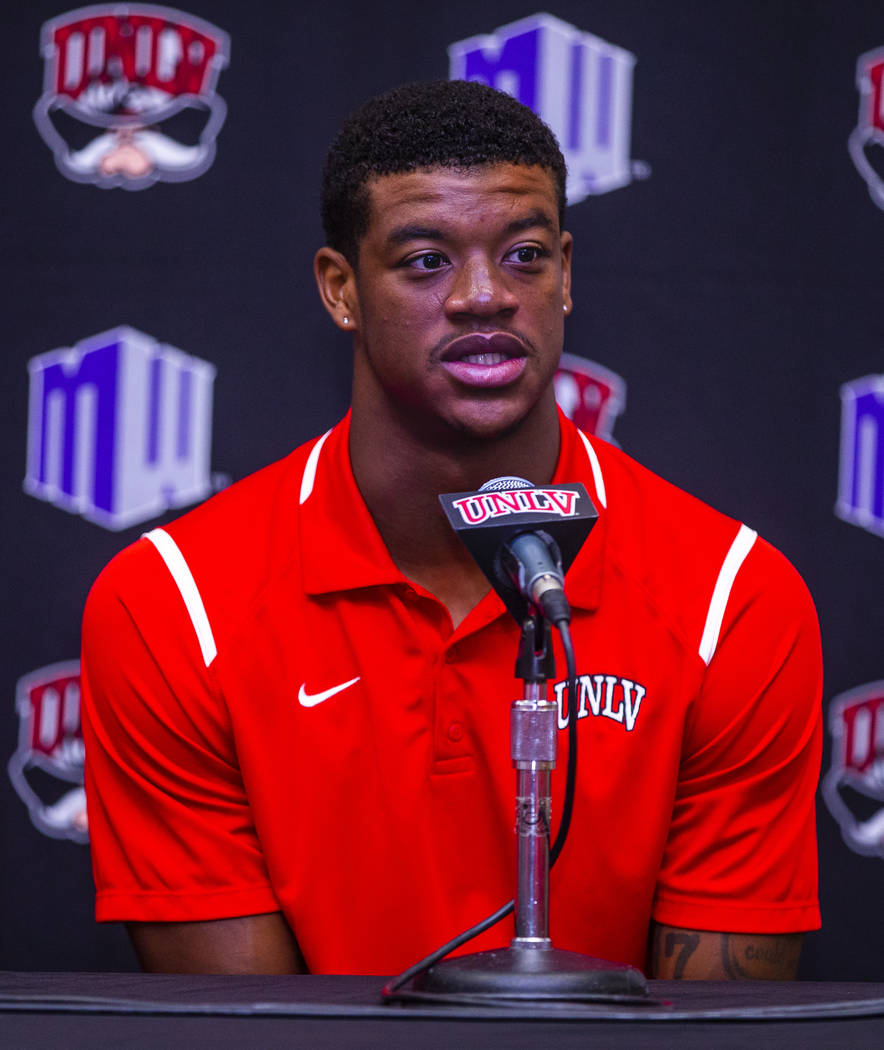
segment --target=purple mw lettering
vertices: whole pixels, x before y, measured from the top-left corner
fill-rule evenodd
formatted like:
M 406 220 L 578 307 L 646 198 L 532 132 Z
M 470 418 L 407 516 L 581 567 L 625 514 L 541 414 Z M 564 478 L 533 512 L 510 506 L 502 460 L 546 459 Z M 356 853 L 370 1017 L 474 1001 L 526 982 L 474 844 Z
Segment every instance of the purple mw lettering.
M 853 437 L 853 475 L 851 479 L 851 505 L 857 509 L 860 504 L 860 488 L 864 476 L 868 477 L 870 472 L 873 478 L 872 511 L 874 517 L 880 519 L 884 514 L 884 446 L 884 404 L 874 392 L 868 392 L 855 397 L 855 421 Z M 873 429 L 874 441 L 871 449 L 863 448 L 862 433 L 867 428 Z M 866 461 L 869 454 L 872 460 L 871 464 Z
M 147 424 L 147 454 L 146 459 L 148 464 L 155 465 L 159 459 L 159 446 L 160 432 L 159 425 L 160 407 L 164 361 L 158 354 L 150 361 Z
M 577 150 L 580 145 L 580 132 L 582 105 L 583 83 L 583 67 L 586 50 L 581 42 L 572 45 L 571 51 L 572 55 L 569 112 L 568 147 L 573 150 Z
M 540 29 L 533 29 L 506 40 L 497 58 L 488 58 L 482 48 L 467 52 L 465 58 L 464 80 L 482 80 L 495 88 L 501 73 L 509 72 L 517 75 L 519 85 L 517 99 L 523 104 L 536 111 L 537 105 L 537 75 Z
M 179 380 L 178 401 L 177 442 L 176 454 L 179 460 L 186 460 L 190 451 L 192 387 L 193 374 L 190 369 L 180 368 L 178 375 Z
M 70 375 L 59 362 L 50 365 L 42 371 L 42 390 L 39 481 L 46 483 L 48 405 L 49 395 L 58 390 L 64 395 L 64 411 L 61 490 L 68 495 L 73 495 L 73 479 L 76 439 L 76 396 L 79 389 L 86 384 L 92 384 L 97 390 L 94 490 L 92 496 L 94 506 L 110 513 L 113 509 L 113 494 L 117 405 L 116 400 L 120 343 L 116 341 L 102 347 L 97 347 L 83 355 L 75 372 Z
M 613 73 L 613 59 L 611 55 L 604 55 L 599 59 L 598 78 L 598 99 L 596 137 L 596 141 L 599 146 L 610 147 L 611 131 L 611 113 Z

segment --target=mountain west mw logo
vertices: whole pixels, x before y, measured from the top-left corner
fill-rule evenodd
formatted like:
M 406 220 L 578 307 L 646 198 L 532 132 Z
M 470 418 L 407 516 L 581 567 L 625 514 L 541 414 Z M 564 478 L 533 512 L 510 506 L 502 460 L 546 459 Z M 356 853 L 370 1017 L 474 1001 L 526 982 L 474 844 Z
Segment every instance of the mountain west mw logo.
M 34 119 L 40 133 L 52 151 L 61 173 L 73 181 L 137 190 L 162 181 L 186 181 L 205 173 L 214 159 L 216 137 L 226 116 L 226 105 L 214 91 L 218 75 L 228 62 L 229 44 L 227 35 L 208 23 L 175 10 L 140 4 L 107 4 L 77 9 L 43 24 L 40 47 L 45 61 L 44 92 L 34 108 Z
M 593 194 L 600 194 L 625 186 L 640 172 L 646 176 L 646 166 L 633 165 L 629 158 L 633 68 L 636 60 L 632 54 L 548 14 L 538 14 L 496 29 L 493 33 L 457 42 L 449 46 L 450 79 L 478 80 L 508 93 L 536 112 L 555 133 L 568 165 L 567 202 L 576 203 Z
M 832 765 L 822 784 L 822 793 L 828 807 L 840 826 L 845 843 L 858 854 L 884 856 L 884 682 L 875 682 L 834 698 L 830 708 L 830 726 L 833 738 Z
M 848 146 L 851 157 L 857 169 L 866 182 L 872 199 L 880 208 L 884 209 L 884 171 L 881 165 L 884 142 L 884 48 L 878 48 L 860 56 L 857 63 L 856 82 L 860 97 L 857 125 L 849 137 Z M 877 152 L 878 163 L 872 166 Z
M 835 511 L 839 517 L 878 535 L 884 535 L 884 376 L 870 375 L 848 383 L 841 387 L 842 411 L 839 490 Z
M 69 661 L 42 668 L 21 678 L 17 685 L 16 706 L 19 717 L 19 744 L 8 765 L 8 770 L 13 786 L 27 807 L 33 824 L 47 836 L 82 842 L 89 840 L 85 795 L 83 787 L 84 751 L 80 717 L 80 665 L 78 661 Z
M 214 366 L 157 342 L 149 336 L 126 326 L 78 342 L 74 348 L 50 351 L 29 361 L 30 397 L 26 492 L 116 531 L 154 517 L 170 507 L 182 506 L 204 499 L 211 491 L 209 467 Z

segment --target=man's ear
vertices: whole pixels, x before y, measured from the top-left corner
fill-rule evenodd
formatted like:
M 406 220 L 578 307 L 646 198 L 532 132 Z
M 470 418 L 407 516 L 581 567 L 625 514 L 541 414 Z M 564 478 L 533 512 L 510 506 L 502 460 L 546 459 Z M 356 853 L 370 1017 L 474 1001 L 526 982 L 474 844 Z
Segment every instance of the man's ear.
M 570 314 L 572 308 L 571 287 L 571 270 L 572 248 L 573 241 L 570 233 L 564 231 L 561 235 L 562 273 L 562 285 L 565 314 Z
M 321 300 L 335 323 L 342 330 L 348 332 L 357 331 L 359 326 L 358 297 L 356 291 L 355 271 L 343 253 L 326 246 L 317 251 L 314 261 L 314 272 Z

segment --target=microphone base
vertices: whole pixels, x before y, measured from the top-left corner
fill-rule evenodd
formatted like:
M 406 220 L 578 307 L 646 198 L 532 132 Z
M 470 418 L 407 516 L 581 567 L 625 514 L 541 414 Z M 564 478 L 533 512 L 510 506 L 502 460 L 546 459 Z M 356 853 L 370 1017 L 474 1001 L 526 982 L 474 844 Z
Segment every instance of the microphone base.
M 550 948 L 509 947 L 442 960 L 414 980 L 414 992 L 436 1001 L 448 999 L 452 1001 L 491 1002 L 502 1000 L 544 1000 L 586 1002 L 600 1001 L 617 1002 L 647 1001 L 649 992 L 645 976 L 636 968 L 569 951 Z

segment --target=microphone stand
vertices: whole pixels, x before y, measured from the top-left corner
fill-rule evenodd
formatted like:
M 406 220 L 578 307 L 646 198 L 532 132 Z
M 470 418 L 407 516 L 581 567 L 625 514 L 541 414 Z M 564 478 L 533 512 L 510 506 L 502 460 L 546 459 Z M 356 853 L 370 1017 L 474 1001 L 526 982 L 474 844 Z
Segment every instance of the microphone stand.
M 549 622 L 532 614 L 523 622 L 515 673 L 524 683 L 523 696 L 511 706 L 511 755 L 516 774 L 516 855 L 515 935 L 509 947 L 444 959 L 415 979 L 414 988 L 434 999 L 481 1001 L 508 1000 L 630 1001 L 647 999 L 648 991 L 644 976 L 634 967 L 605 961 L 579 953 L 555 949 L 549 936 L 549 888 L 551 811 L 550 774 L 555 765 L 557 736 L 556 704 L 547 700 L 547 680 L 556 674 Z

